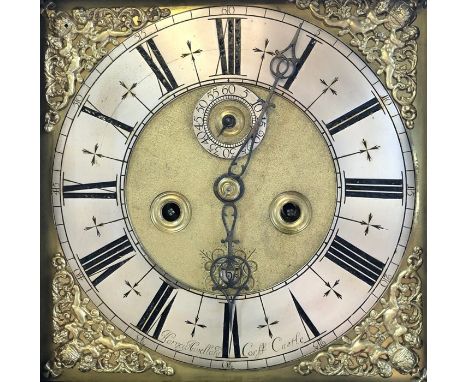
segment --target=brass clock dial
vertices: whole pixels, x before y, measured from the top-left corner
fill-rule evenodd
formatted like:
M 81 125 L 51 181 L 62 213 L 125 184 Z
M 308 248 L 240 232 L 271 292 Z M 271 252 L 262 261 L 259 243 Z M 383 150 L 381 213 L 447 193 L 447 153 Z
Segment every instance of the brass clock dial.
M 82 84 L 66 114 L 56 147 L 53 168 L 53 214 L 61 246 L 71 269 L 80 276 L 80 286 L 102 314 L 126 335 L 165 356 L 189 364 L 216 369 L 260 369 L 282 364 L 313 353 L 339 338 L 364 317 L 383 294 L 401 262 L 412 230 L 416 184 L 412 151 L 401 116 L 385 86 L 358 55 L 327 31 L 289 14 L 258 6 L 209 7 L 183 12 L 150 25 L 126 39 L 102 59 Z

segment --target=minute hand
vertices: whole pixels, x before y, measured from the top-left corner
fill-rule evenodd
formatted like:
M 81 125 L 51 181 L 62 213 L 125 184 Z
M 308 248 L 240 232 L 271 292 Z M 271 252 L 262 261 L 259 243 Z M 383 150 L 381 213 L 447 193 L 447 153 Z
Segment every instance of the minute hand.
M 263 102 L 263 107 L 260 114 L 256 120 L 247 139 L 245 140 L 232 160 L 227 173 L 232 176 L 242 177 L 246 171 L 252 156 L 255 140 L 256 137 L 264 116 L 266 115 L 269 109 L 275 106 L 271 101 L 280 80 L 286 79 L 292 76 L 296 72 L 298 59 L 296 55 L 296 44 L 302 27 L 302 23 L 297 30 L 292 40 L 288 46 L 281 51 L 276 50 L 274 56 L 270 62 L 270 70 L 274 77 L 273 83 L 269 90 L 268 96 Z M 240 154 L 248 145 L 249 147 L 246 162 L 239 167 L 238 161 Z M 291 49 L 291 57 L 287 57 L 286 53 Z

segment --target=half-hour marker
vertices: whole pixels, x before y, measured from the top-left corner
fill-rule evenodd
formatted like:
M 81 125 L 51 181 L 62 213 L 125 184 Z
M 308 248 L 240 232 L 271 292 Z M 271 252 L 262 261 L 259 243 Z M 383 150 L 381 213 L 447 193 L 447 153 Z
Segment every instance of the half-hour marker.
M 152 335 L 153 338 L 158 339 L 164 325 L 171 309 L 176 296 L 176 292 L 168 303 L 168 301 L 174 291 L 174 288 L 164 281 L 158 290 L 136 326 L 142 331 L 150 335 L 151 330 L 155 325 L 155 329 Z
M 93 149 L 89 150 L 85 148 L 82 149 L 83 154 L 91 156 L 91 160 L 90 162 L 92 166 L 93 166 L 98 163 L 97 159 L 99 158 L 103 158 L 120 162 L 124 162 L 123 160 L 111 157 L 98 152 L 99 147 L 99 143 L 96 143 Z
M 339 279 L 335 281 L 332 286 L 331 282 L 327 281 L 318 273 L 312 268 L 310 268 L 312 271 L 314 273 L 319 277 L 327 288 L 327 289 L 324 293 L 323 297 L 328 297 L 332 291 L 336 298 L 341 300 L 343 297 L 343 295 L 335 289 L 339 285 L 340 281 Z
M 126 90 L 124 94 L 122 95 L 121 99 L 124 100 L 129 96 L 136 97 L 136 93 L 134 91 L 137 85 L 137 83 L 133 83 L 131 86 L 127 86 L 123 81 L 119 81 L 119 84 Z
M 357 178 L 345 178 L 345 193 L 346 197 L 372 198 L 387 199 L 403 199 L 403 179 L 379 179 Z
M 86 106 L 83 106 L 81 110 L 82 111 L 94 117 L 104 121 L 110 124 L 116 128 L 119 129 L 123 130 L 129 133 L 133 132 L 133 127 L 126 124 L 104 114 L 96 110 L 90 108 Z
M 150 51 L 152 52 L 152 56 L 144 49 L 141 45 L 136 48 L 156 76 L 160 84 L 165 88 L 168 93 L 172 91 L 179 86 L 178 85 L 174 77 L 167 64 L 160 51 L 152 38 L 146 41 Z M 159 69 L 157 65 L 158 63 L 161 69 Z M 153 55 L 155 62 L 152 57 Z
M 261 324 L 256 328 L 260 329 L 267 328 L 268 332 L 270 338 L 273 338 L 273 334 L 271 328 L 273 326 L 278 324 L 280 322 L 277 320 L 270 321 L 266 313 L 261 295 L 259 297 L 263 311 L 265 324 Z
M 305 330 L 308 337 L 310 339 L 309 333 L 306 328 L 307 327 L 314 336 L 315 337 L 319 336 L 321 334 L 320 333 L 309 317 L 292 292 L 290 290 L 290 293 L 294 303 L 296 309 L 304 326 L 304 330 Z
M 375 97 L 350 111 L 328 123 L 326 125 L 331 135 L 333 135 L 358 122 L 382 109 L 381 104 L 376 97 Z
M 260 63 L 256 79 L 256 83 L 258 83 L 259 78 L 260 74 L 263 64 L 265 57 L 267 54 L 271 56 L 273 56 L 276 54 L 272 51 L 267 49 L 269 43 L 269 39 L 266 39 L 264 43 L 264 45 L 263 49 L 257 48 L 258 47 L 253 48 L 253 51 L 257 53 L 261 53 Z
M 283 87 L 289 90 L 292 84 L 295 80 L 302 67 L 312 51 L 317 41 L 317 40 L 311 38 L 305 49 L 302 54 L 297 63 L 295 72 L 288 78 Z
M 236 358 L 241 358 L 240 345 L 238 326 L 237 316 L 237 312 L 234 306 L 233 318 L 231 317 L 229 303 L 224 303 L 223 330 L 222 353 L 222 358 L 229 358 L 231 351 L 230 353 L 231 346 L 233 349 L 235 359 Z
M 192 49 L 192 45 L 191 41 L 188 40 L 187 42 L 187 46 L 189 50 L 189 52 L 188 53 L 184 53 L 180 56 L 183 58 L 190 56 L 198 82 L 200 83 L 201 82 L 200 79 L 196 63 L 196 55 L 202 53 L 202 49 L 198 49 L 194 50 Z
M 132 291 L 136 294 L 136 295 L 141 296 L 141 293 L 136 289 L 139 285 L 140 282 L 154 269 L 156 265 L 154 265 L 148 269 L 138 281 L 132 283 L 126 280 L 125 281 L 125 285 L 129 287 L 130 289 L 126 290 L 128 291 L 124 293 L 123 297 L 125 298 L 129 296 Z
M 377 150 L 380 149 L 380 145 L 376 145 L 370 146 L 365 139 L 362 139 L 361 144 L 362 142 L 363 147 L 364 148 L 357 151 L 337 157 L 337 159 L 339 159 L 355 155 L 361 154 L 365 154 L 365 158 L 370 162 L 372 159 L 371 151 Z
M 116 199 L 117 197 L 116 191 L 117 183 L 116 181 L 109 181 L 89 183 L 79 183 L 64 179 L 64 182 L 74 183 L 70 185 L 63 185 L 63 197 L 68 199 L 73 198 L 103 199 Z
M 237 18 L 226 18 L 226 25 L 223 29 L 223 20 L 222 18 L 215 19 L 219 53 L 219 57 L 216 69 L 216 75 L 219 71 L 219 66 L 221 66 L 221 74 L 226 75 L 228 74 L 233 75 L 240 75 L 241 59 L 241 19 Z M 227 35 L 227 46 L 226 43 L 226 33 Z
M 93 215 L 91 221 L 92 219 L 93 224 L 84 228 L 85 231 L 87 231 L 95 229 L 96 234 L 99 238 L 101 235 L 100 228 L 105 226 L 105 225 L 117 222 L 122 220 L 126 218 L 120 218 L 105 222 L 101 222 L 99 223 L 97 222 L 97 218 L 94 216 Z
M 198 328 L 202 328 L 203 329 L 207 327 L 205 324 L 199 323 L 199 316 L 202 303 L 203 299 L 203 296 L 201 296 L 198 308 L 197 313 L 194 319 L 192 320 L 187 320 L 184 322 L 188 325 L 192 326 L 191 337 L 194 337 L 196 332 L 197 327 Z
M 325 257 L 364 282 L 371 286 L 375 284 L 379 278 L 385 266 L 384 263 L 361 250 L 339 236 L 337 234 L 329 249 L 325 255 Z
M 98 276 L 92 280 L 93 285 L 96 286 L 131 259 L 133 256 L 123 259 L 122 258 L 129 253 L 133 252 L 133 248 L 126 234 L 111 242 L 79 260 L 85 272 L 90 278 L 98 274 Z
M 334 95 L 338 95 L 338 93 L 333 86 L 334 85 L 338 82 L 339 79 L 340 78 L 336 77 L 328 83 L 323 79 L 320 79 L 320 82 L 324 87 L 321 92 L 311 103 L 308 107 L 307 109 L 308 109 L 313 106 L 315 102 L 316 102 L 324 95 L 329 91 Z
M 373 214 L 369 212 L 367 219 L 358 220 L 341 216 L 338 217 L 340 218 L 349 221 L 353 222 L 358 223 L 363 226 L 365 226 L 364 233 L 365 236 L 367 236 L 370 230 L 370 228 L 373 228 L 377 230 L 384 230 L 385 228 L 379 224 L 376 224 L 372 222 L 373 218 Z
M 125 284 L 129 289 L 123 295 L 124 298 L 127 298 L 131 292 L 134 292 L 137 296 L 141 296 L 141 292 L 136 289 L 138 287 L 138 283 L 134 283 L 133 285 L 127 280 L 125 280 Z

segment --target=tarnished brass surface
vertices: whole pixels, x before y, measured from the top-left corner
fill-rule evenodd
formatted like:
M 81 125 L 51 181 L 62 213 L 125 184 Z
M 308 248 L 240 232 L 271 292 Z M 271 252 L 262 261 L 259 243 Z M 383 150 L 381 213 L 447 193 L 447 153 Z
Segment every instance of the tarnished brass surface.
M 200 251 L 209 251 L 219 247 L 225 234 L 221 218 L 222 204 L 213 193 L 213 182 L 228 169 L 229 161 L 212 156 L 200 146 L 191 128 L 192 112 L 197 101 L 209 88 L 205 87 L 181 96 L 159 112 L 150 120 L 136 142 L 129 159 L 126 192 L 129 216 L 138 237 L 145 249 L 167 273 L 195 288 L 206 291 L 204 262 Z M 268 126 L 265 138 L 256 149 L 245 180 L 245 194 L 238 203 L 239 217 L 236 228 L 236 234 L 241 241 L 239 246 L 248 253 L 255 251 L 250 258 L 258 264 L 254 291 L 266 289 L 290 276 L 305 264 L 319 248 L 330 227 L 335 209 L 336 181 L 334 165 L 327 145 L 319 131 L 301 110 L 284 98 L 278 97 L 274 100 L 277 107 L 269 114 Z M 310 201 L 315 212 L 308 227 L 296 235 L 285 235 L 274 227 L 269 218 L 270 205 L 276 196 L 285 191 L 298 191 Z M 169 189 L 187 196 L 192 208 L 192 218 L 190 224 L 182 231 L 172 234 L 159 231 L 150 220 L 148 210 L 155 196 Z M 253 91 L 260 96 L 266 97 L 265 89 L 251 87 Z M 287 136 L 282 132 L 287 124 L 289 132 Z

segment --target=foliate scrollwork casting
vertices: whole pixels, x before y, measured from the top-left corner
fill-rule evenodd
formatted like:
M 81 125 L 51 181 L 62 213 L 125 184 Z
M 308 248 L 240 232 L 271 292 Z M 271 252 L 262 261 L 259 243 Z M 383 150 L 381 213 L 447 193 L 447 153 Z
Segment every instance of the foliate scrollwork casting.
M 72 368 L 77 366 L 80 371 L 141 373 L 150 370 L 155 373 L 170 376 L 174 374 L 174 370 L 162 360 L 153 358 L 136 344 L 125 341 L 126 336 L 114 334 L 115 328 L 101 317 L 99 311 L 89 306 L 89 299 L 81 296 L 80 290 L 71 272 L 66 268 L 66 261 L 60 253 L 53 257 L 53 265 L 56 270 L 53 280 L 52 289 L 54 307 L 53 312 L 53 341 L 56 346 L 53 359 L 46 364 L 45 371 L 47 377 L 58 377 L 64 368 Z
M 307 375 L 314 371 L 324 375 L 346 375 L 391 377 L 394 370 L 405 375 L 410 375 L 421 382 L 426 380 L 426 370 L 420 366 L 420 360 L 416 350 L 422 348 L 421 335 L 423 322 L 422 305 L 421 280 L 417 272 L 422 264 L 422 249 L 416 246 L 407 261 L 407 268 L 400 272 L 396 280 L 390 287 L 389 297 L 380 299 L 381 308 L 371 311 L 368 317 L 354 328 L 355 333 L 353 337 L 342 337 L 342 343 L 329 346 L 326 350 L 316 354 L 311 361 L 303 361 L 293 369 L 300 375 Z
M 112 48 L 118 44 L 118 38 L 128 36 L 132 33 L 141 29 L 150 22 L 154 22 L 170 15 L 170 10 L 166 8 L 151 7 L 147 9 L 129 7 L 125 8 L 93 8 L 89 9 L 77 8 L 69 13 L 48 8 L 44 11 L 48 20 L 48 33 L 45 57 L 46 100 L 49 108 L 45 117 L 45 130 L 49 132 L 58 124 L 60 119 L 59 112 L 67 106 L 71 98 L 75 93 L 77 84 L 82 82 L 85 72 L 91 70 L 101 58 L 105 56 Z
M 419 35 L 419 29 L 412 24 L 416 17 L 417 0 L 296 0 L 296 5 L 302 9 L 309 9 L 314 16 L 330 27 L 339 28 L 338 36 L 350 35 L 350 44 L 358 49 L 369 63 L 375 63 L 377 67 L 377 74 L 384 76 L 386 86 L 391 92 L 400 109 L 407 128 L 413 128 L 417 113 L 414 104 L 417 87 L 416 75 L 417 55 L 417 39 Z

